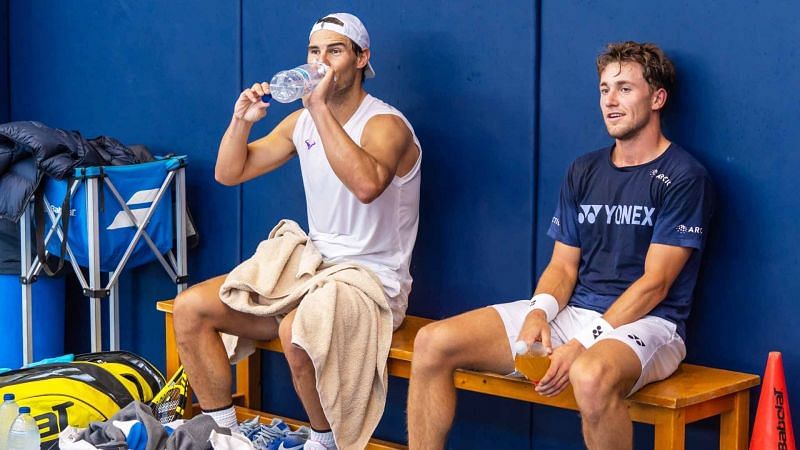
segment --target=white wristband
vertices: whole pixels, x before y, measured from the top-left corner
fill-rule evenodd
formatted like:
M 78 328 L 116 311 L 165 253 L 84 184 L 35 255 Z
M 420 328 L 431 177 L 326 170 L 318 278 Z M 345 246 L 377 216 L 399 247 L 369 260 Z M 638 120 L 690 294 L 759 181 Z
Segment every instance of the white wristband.
M 546 319 L 548 323 L 552 321 L 555 318 L 559 311 L 559 305 L 555 297 L 550 294 L 545 293 L 541 293 L 533 296 L 533 297 L 530 301 L 529 308 L 529 312 L 536 309 L 543 310 L 546 315 Z
M 614 329 L 606 320 L 599 316 L 598 318 L 594 319 L 589 326 L 581 330 L 574 338 L 577 340 L 587 349 L 594 345 L 600 337 L 614 330 Z

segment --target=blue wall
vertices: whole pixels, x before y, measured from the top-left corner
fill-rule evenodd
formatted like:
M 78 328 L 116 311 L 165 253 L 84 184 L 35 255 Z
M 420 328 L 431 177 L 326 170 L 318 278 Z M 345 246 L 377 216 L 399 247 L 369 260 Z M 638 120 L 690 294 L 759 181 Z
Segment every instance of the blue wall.
M 279 218 L 289 217 L 305 223 L 304 199 L 296 160 L 269 177 L 226 189 L 212 181 L 217 145 L 229 119 L 234 100 L 242 88 L 303 61 L 309 26 L 327 11 L 348 10 L 358 14 L 370 30 L 377 78 L 366 83 L 368 91 L 398 107 L 408 116 L 422 142 L 424 159 L 420 232 L 412 266 L 415 283 L 410 312 L 438 319 L 497 301 L 527 297 L 548 259 L 553 244 L 544 234 L 565 168 L 575 156 L 609 143 L 599 113 L 594 58 L 605 42 L 625 39 L 648 40 L 661 44 L 677 63 L 680 81 L 665 121 L 669 137 L 689 148 L 711 170 L 720 199 L 689 333 L 688 361 L 761 374 L 768 350 L 783 351 L 791 396 L 800 395 L 798 350 L 789 344 L 800 340 L 792 294 L 799 289 L 794 249 L 799 238 L 794 217 L 800 201 L 792 192 L 800 127 L 793 124 L 800 99 L 798 4 L 787 0 L 766 4 L 707 2 L 676 5 L 627 1 L 605 2 L 458 2 L 412 0 L 405 2 L 296 2 L 292 4 L 246 0 L 238 2 L 190 1 L 136 3 L 121 1 L 51 2 L 43 0 L 10 0 L 9 11 L 10 56 L 3 57 L 5 23 L 0 15 L 0 95 L 6 61 L 10 67 L 11 120 L 40 120 L 52 126 L 80 130 L 86 135 L 110 134 L 127 143 L 144 143 L 156 151 L 189 154 L 189 198 L 203 244 L 190 255 L 192 282 L 225 272 L 250 253 Z M 507 448 L 582 449 L 577 414 L 463 392 L 450 447 L 461 449 L 501 446 Z M 163 325 L 153 301 L 173 295 L 174 288 L 157 266 L 127 272 L 122 282 L 123 347 L 142 354 L 163 367 Z M 265 357 L 265 406 L 273 412 L 302 417 L 303 413 L 293 394 L 286 365 L 278 354 Z M 392 380 L 389 404 L 377 435 L 403 441 L 406 381 Z M 70 321 L 69 350 L 86 350 L 84 298 L 69 298 Z M 690 426 L 688 448 L 715 448 L 717 423 L 710 421 Z M 275 105 L 253 136 L 265 133 L 297 105 Z M 651 448 L 652 429 L 637 426 L 637 448 Z
M 0 0 L 0 123 L 8 121 L 10 114 L 9 109 L 10 105 L 9 92 L 9 81 L 8 77 L 9 63 L 9 59 L 8 50 L 9 46 L 8 23 L 8 0 Z

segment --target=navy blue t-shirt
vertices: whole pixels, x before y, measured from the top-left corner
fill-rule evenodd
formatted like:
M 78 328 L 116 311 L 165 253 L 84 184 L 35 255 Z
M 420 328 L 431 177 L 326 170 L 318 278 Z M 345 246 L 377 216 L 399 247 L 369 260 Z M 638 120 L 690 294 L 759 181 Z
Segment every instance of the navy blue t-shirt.
M 649 313 L 675 323 L 679 334 L 685 339 L 685 321 L 689 314 L 703 248 L 712 211 L 714 197 L 709 176 L 704 167 L 685 150 L 673 143 L 663 154 L 651 162 L 632 167 L 616 167 L 611 160 L 612 147 L 592 152 L 577 159 L 570 167 L 561 188 L 560 200 L 548 232 L 549 236 L 567 245 L 582 249 L 577 283 L 569 304 L 603 313 L 635 281 L 643 275 L 645 258 L 651 242 L 695 249 L 663 301 Z

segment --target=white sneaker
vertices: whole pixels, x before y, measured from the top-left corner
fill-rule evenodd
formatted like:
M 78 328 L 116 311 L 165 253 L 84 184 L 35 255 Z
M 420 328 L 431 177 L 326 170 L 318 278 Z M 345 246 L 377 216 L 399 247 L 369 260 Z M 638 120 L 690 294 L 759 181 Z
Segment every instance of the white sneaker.
M 309 440 L 305 442 L 303 449 L 306 450 L 336 450 L 336 447 L 329 448 L 325 446 L 325 445 L 321 443 L 316 441 Z

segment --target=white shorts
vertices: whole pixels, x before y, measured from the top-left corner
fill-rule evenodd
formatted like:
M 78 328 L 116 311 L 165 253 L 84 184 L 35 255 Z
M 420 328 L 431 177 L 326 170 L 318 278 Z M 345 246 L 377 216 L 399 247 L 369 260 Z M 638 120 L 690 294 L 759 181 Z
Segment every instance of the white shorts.
M 685 342 L 677 333 L 675 324 L 662 318 L 648 315 L 632 323 L 620 326 L 611 332 L 603 335 L 598 340 L 615 339 L 628 345 L 639 358 L 642 369 L 640 376 L 629 395 L 649 383 L 667 378 L 676 370 L 686 354 Z M 555 348 L 569 341 L 584 327 L 602 314 L 591 310 L 570 306 L 566 306 L 550 324 L 552 346 Z M 529 299 L 490 306 L 498 312 L 504 324 L 511 349 L 516 341 L 528 311 Z

